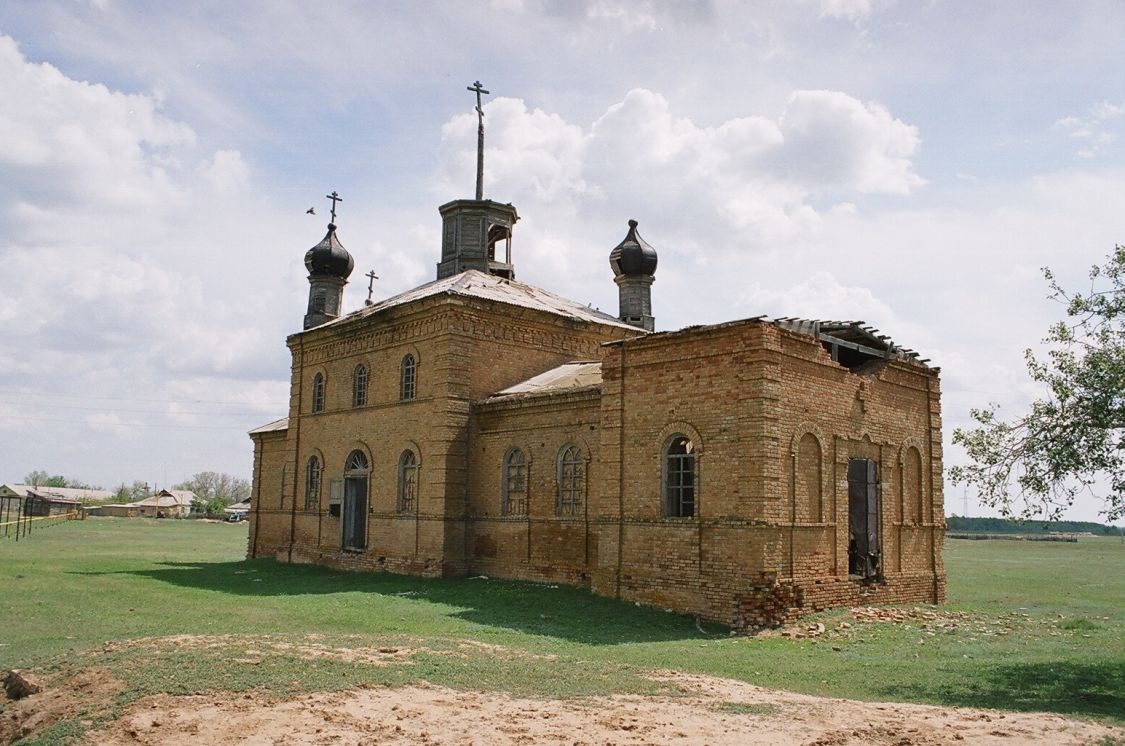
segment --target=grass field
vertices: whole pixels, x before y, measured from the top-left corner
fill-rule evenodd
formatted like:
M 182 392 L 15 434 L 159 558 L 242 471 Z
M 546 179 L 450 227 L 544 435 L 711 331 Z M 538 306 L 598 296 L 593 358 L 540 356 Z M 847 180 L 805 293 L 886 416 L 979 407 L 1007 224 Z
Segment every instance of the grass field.
M 4 615 L 0 643 L 0 668 L 35 668 L 49 675 L 82 667 L 101 667 L 128 684 L 115 708 L 145 694 L 264 688 L 277 693 L 336 690 L 362 684 L 400 684 L 424 680 L 459 688 L 493 689 L 551 697 L 658 690 L 661 685 L 642 675 L 645 670 L 666 669 L 731 677 L 764 686 L 838 697 L 1042 711 L 1125 722 L 1125 544 L 1113 538 L 1084 539 L 1078 543 L 949 540 L 945 548 L 950 603 L 928 617 L 929 609 L 895 623 L 856 619 L 845 610 L 815 615 L 827 631 L 815 639 L 791 639 L 774 634 L 748 638 L 728 636 L 724 629 L 660 610 L 607 600 L 573 588 L 483 579 L 433 580 L 391 575 L 355 574 L 244 558 L 245 526 L 183 521 L 93 519 L 51 527 L 18 542 L 0 541 L 0 595 Z M 390 664 L 374 666 L 342 652 L 355 649 L 395 653 Z M 128 641 L 193 635 L 191 644 L 174 640 Z M 309 645 L 330 653 L 309 658 Z

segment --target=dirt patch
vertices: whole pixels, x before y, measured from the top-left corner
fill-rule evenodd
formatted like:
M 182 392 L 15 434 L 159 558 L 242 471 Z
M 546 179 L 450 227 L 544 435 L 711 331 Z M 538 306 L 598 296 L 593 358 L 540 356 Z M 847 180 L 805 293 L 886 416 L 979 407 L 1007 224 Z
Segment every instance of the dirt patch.
M 670 671 L 652 672 L 650 677 L 677 694 L 657 696 L 625 695 L 552 700 L 481 691 L 462 691 L 426 684 L 398 687 L 373 686 L 284 697 L 262 690 L 236 694 L 224 691 L 178 696 L 161 694 L 132 701 L 111 721 L 106 722 L 127 686 L 95 663 L 100 653 L 179 649 L 203 652 L 220 649 L 234 662 L 254 663 L 278 654 L 311 662 L 327 659 L 376 666 L 407 663 L 411 654 L 428 649 L 420 640 L 403 639 L 396 647 L 349 646 L 347 641 L 311 635 L 298 638 L 222 635 L 149 638 L 107 644 L 99 651 L 90 651 L 87 667 L 77 660 L 74 674 L 36 675 L 44 690 L 6 704 L 0 714 L 0 745 L 37 732 L 65 719 L 88 729 L 84 743 L 113 745 L 284 744 L 639 744 L 666 743 L 924 746 L 955 743 L 978 744 L 1024 743 L 1089 744 L 1109 736 L 1125 743 L 1125 730 L 1041 713 L 1017 713 L 832 699 L 766 689 L 737 681 Z M 464 640 L 446 654 L 484 654 L 505 660 L 528 657 L 525 652 Z M 949 622 L 924 615 L 920 616 L 928 625 Z M 811 633 L 826 634 L 822 624 Z
M 65 680 L 45 679 L 42 691 L 14 701 L 7 702 L 0 719 L 0 743 L 7 744 L 43 729 L 61 720 L 83 717 L 84 713 L 104 711 L 116 695 L 125 690 L 123 683 L 113 678 L 104 668 L 88 668 Z
M 108 653 L 131 649 L 169 650 L 174 649 L 197 651 L 220 650 L 229 655 L 232 661 L 239 663 L 258 663 L 263 657 L 281 652 L 303 660 L 327 659 L 350 663 L 360 663 L 368 665 L 388 665 L 410 657 L 417 649 L 403 646 L 356 647 L 334 646 L 323 643 L 318 635 L 309 635 L 297 642 L 266 636 L 222 635 L 173 635 L 155 638 L 138 638 L 130 641 L 107 643 L 100 651 Z
M 1045 714 L 1007 713 L 915 705 L 866 703 L 814 697 L 770 690 L 731 680 L 662 672 L 655 677 L 688 692 L 682 697 L 624 696 L 562 700 L 522 698 L 499 693 L 467 692 L 427 685 L 396 688 L 373 688 L 312 695 L 280 700 L 257 694 L 171 697 L 163 695 L 140 700 L 107 728 L 88 734 L 88 742 L 110 746 L 213 744 L 575 744 L 648 744 L 655 743 L 859 745 L 929 746 L 939 744 L 1005 744 L 1022 743 L 1087 744 L 1107 736 L 1125 737 L 1125 731 Z

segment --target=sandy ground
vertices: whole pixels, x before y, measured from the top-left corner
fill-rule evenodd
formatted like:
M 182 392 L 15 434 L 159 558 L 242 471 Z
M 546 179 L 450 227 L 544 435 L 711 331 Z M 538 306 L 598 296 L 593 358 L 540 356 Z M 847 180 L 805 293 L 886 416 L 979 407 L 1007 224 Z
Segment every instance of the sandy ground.
M 1012 713 L 903 704 L 883 704 L 821 698 L 760 688 L 737 681 L 676 673 L 654 674 L 683 688 L 687 696 L 665 697 L 626 696 L 555 701 L 513 697 L 502 693 L 465 692 L 434 686 L 371 688 L 278 700 L 259 695 L 158 696 L 140 700 L 105 729 L 88 733 L 87 743 L 119 746 L 143 744 L 334 744 L 741 744 L 803 744 L 814 745 L 873 744 L 903 746 L 939 744 L 1093 744 L 1108 736 L 1125 742 L 1125 730 L 1038 713 Z M 66 690 L 54 688 L 10 704 L 5 716 L 9 728 L 1 742 L 35 731 L 62 715 L 75 700 L 110 695 L 119 685 L 100 671 L 90 670 L 70 681 Z

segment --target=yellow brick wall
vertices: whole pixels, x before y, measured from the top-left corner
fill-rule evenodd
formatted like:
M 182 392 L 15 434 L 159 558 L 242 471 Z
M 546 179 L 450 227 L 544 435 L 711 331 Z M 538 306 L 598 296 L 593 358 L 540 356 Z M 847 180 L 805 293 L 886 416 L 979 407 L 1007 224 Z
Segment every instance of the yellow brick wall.
M 936 370 L 900 361 L 877 362 L 853 371 L 834 364 L 816 339 L 753 320 L 610 343 L 629 331 L 575 322 L 528 310 L 439 297 L 379 316 L 290 337 L 293 362 L 289 431 L 255 436 L 256 512 L 251 550 L 262 556 L 348 568 L 444 575 L 472 573 L 586 585 L 601 594 L 660 605 L 737 625 L 769 624 L 827 606 L 868 601 L 940 601 L 944 596 L 940 397 Z M 876 459 L 881 479 L 882 583 L 868 584 L 848 576 L 848 458 Z M 329 484 L 342 477 L 345 459 L 357 447 L 370 457 L 368 547 L 362 554 L 340 551 L 340 520 L 327 511 Z M 692 438 L 697 457 L 696 517 L 665 518 L 661 501 L 662 447 L 675 432 Z M 487 400 L 487 395 L 568 361 L 602 358 L 601 389 Z M 561 517 L 555 513 L 557 456 L 569 442 L 580 446 L 585 462 L 585 493 L 580 515 Z M 503 460 L 513 446 L 527 457 L 529 502 L 525 515 L 501 515 Z M 420 459 L 418 510 L 409 516 L 396 513 L 399 455 L 409 447 Z M 318 509 L 304 510 L 304 466 L 314 452 L 324 465 Z M 399 362 L 408 351 L 418 362 L 416 401 L 398 402 Z M 359 361 L 369 370 L 368 404 L 351 408 L 351 372 Z M 309 391 L 317 371 L 328 380 L 325 412 L 310 414 Z

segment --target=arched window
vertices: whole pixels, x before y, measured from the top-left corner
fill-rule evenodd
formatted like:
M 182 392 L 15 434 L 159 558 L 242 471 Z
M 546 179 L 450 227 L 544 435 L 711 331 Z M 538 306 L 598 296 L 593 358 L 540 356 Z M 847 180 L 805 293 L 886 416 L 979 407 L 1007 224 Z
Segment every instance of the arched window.
M 502 498 L 501 513 L 505 515 L 525 515 L 527 511 L 527 466 L 523 451 L 517 448 L 512 448 L 505 457 L 503 468 Z
M 366 405 L 367 395 L 367 368 L 362 364 L 356 366 L 353 372 L 353 399 L 352 403 L 353 407 L 360 407 Z
M 318 413 L 324 411 L 325 395 L 325 380 L 323 374 L 317 373 L 314 378 L 312 392 L 312 413 Z
M 326 295 L 323 291 L 319 291 L 314 294 L 312 304 L 312 311 L 315 313 L 324 313 L 326 306 Z
M 413 354 L 407 354 L 402 359 L 401 364 L 400 387 L 400 400 L 405 401 L 414 399 L 416 391 L 416 362 Z
M 557 465 L 557 481 L 556 514 L 561 516 L 566 515 L 580 515 L 583 497 L 585 489 L 585 464 L 580 449 L 575 445 L 566 445 L 559 453 Z
M 316 455 L 310 457 L 307 463 L 306 474 L 306 489 L 305 510 L 315 510 L 319 508 L 319 493 L 321 477 L 321 465 Z
M 668 440 L 663 452 L 663 493 L 664 513 L 666 517 L 690 518 L 696 516 L 696 457 L 692 440 L 681 434 L 675 434 Z
M 368 460 L 364 452 L 360 450 L 355 450 L 349 456 L 345 465 L 345 473 L 349 476 L 361 476 L 366 475 L 369 471 L 369 465 Z
M 418 472 L 419 468 L 417 456 L 413 451 L 408 449 L 402 452 L 399 460 L 398 483 L 398 493 L 397 508 L 399 513 L 415 513 L 417 506 L 418 480 Z

